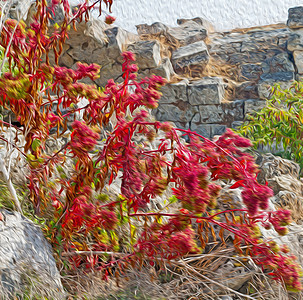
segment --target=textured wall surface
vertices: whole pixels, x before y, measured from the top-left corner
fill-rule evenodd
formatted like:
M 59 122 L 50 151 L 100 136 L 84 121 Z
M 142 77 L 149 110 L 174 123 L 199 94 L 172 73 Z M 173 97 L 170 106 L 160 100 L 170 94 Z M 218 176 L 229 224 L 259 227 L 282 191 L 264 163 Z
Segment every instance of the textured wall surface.
M 215 24 L 217 30 L 227 30 L 239 27 L 250 27 L 258 25 L 263 25 L 272 24 L 280 22 L 286 22 L 288 8 L 295 6 L 302 5 L 302 0 L 206 0 L 193 0 L 189 1 L 171 0 L 114 0 L 113 9 L 113 15 L 117 16 L 117 20 L 116 25 L 120 26 L 127 30 L 135 32 L 135 25 L 142 23 L 152 23 L 158 21 L 171 25 L 176 25 L 176 18 L 182 18 L 203 17 Z M 70 1 L 74 3 L 80 2 L 77 0 Z

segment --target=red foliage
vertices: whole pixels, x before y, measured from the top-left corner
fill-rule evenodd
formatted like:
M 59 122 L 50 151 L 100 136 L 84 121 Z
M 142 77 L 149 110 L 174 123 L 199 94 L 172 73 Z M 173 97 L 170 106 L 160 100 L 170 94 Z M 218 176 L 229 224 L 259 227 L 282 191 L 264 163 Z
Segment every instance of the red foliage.
M 300 290 L 299 272 L 292 256 L 287 256 L 283 250 L 277 252 L 274 244 L 260 241 L 255 235 L 256 223 L 268 227 L 271 223 L 278 233 L 285 234 L 287 225 L 290 221 L 289 211 L 268 212 L 268 202 L 273 192 L 267 187 L 256 182 L 257 168 L 252 157 L 242 150 L 251 145 L 250 141 L 239 136 L 229 130 L 215 142 L 189 130 L 178 129 L 166 122 L 152 121 L 147 111 L 139 108 L 156 108 L 161 95 L 158 89 L 166 83 L 162 77 L 154 76 L 136 81 L 137 66 L 133 62 L 135 58 L 131 52 L 123 53 L 124 61 L 122 65 L 124 83 L 118 84 L 111 79 L 102 91 L 95 86 L 77 82 L 85 77 L 96 80 L 100 67 L 94 64 L 90 65 L 78 63 L 76 70 L 49 65 L 48 54 L 53 50 L 57 62 L 68 33 L 68 26 L 88 19 L 88 12 L 99 4 L 100 12 L 102 2 L 111 7 L 112 0 L 95 1 L 91 6 L 86 1 L 71 12 L 67 0 L 54 0 L 51 5 L 63 4 L 66 16 L 60 27 L 49 33 L 47 26 L 53 7 L 48 11 L 45 1 L 38 2 L 36 15 L 28 30 L 22 22 L 17 27 L 10 47 L 9 42 L 17 22 L 8 19 L 2 30 L 0 44 L 8 53 L 11 72 L 4 75 L 0 82 L 0 103 L 11 109 L 24 127 L 25 146 L 23 151 L 28 157 L 30 171 L 28 189 L 37 213 L 47 218 L 51 204 L 53 216 L 49 223 L 49 238 L 55 248 L 66 252 L 86 250 L 95 251 L 124 251 L 129 253 L 116 261 L 102 261 L 98 255 L 83 257 L 74 256 L 70 259 L 76 267 L 93 267 L 105 269 L 135 256 L 138 260 L 145 256 L 148 260 L 175 259 L 190 253 L 202 251 L 196 245 L 198 233 L 190 226 L 195 219 L 201 230 L 203 224 L 219 226 L 235 235 L 235 248 L 241 252 L 240 245 L 245 245 L 254 261 L 270 272 L 274 279 L 281 280 L 290 288 Z M 234 183 L 231 188 L 241 187 L 243 202 L 247 209 L 238 209 L 242 217 L 241 222 L 217 221 L 224 214 L 232 214 L 233 210 L 213 213 L 221 187 L 217 184 L 217 180 L 227 180 Z M 50 156 L 43 150 L 51 129 L 57 129 L 57 137 L 63 136 L 67 129 L 67 118 L 79 111 L 83 111 L 83 121 L 74 120 L 67 144 Z M 149 213 L 144 212 L 148 205 L 166 190 L 173 185 L 174 202 L 178 201 L 179 209 L 172 213 L 155 212 Z M 105 195 L 98 196 L 104 189 L 105 184 L 111 184 L 118 176 L 121 180 L 121 196 L 117 199 L 109 199 Z M 64 174 L 63 167 L 70 153 L 73 157 L 73 170 L 68 174 Z M 116 229 L 124 228 L 126 222 L 129 226 L 130 234 L 124 233 L 122 247 Z M 146 221 L 142 229 L 137 233 L 132 222 L 138 218 Z M 163 135 L 155 149 L 145 147 L 158 136 L 160 131 Z M 117 123 L 112 131 L 104 131 L 114 113 Z M 75 106 L 84 97 L 89 103 L 80 109 Z M 190 143 L 181 142 L 180 132 L 189 136 Z M 52 103 L 58 103 L 56 114 L 52 111 Z M 13 75 L 13 66 L 18 66 L 18 75 Z M 105 141 L 101 142 L 99 132 L 105 133 Z M 43 54 L 46 53 L 46 63 L 41 63 Z M 63 114 L 58 104 L 69 111 Z M 57 97 L 50 98 L 50 89 Z M 107 23 L 112 22 L 113 17 L 107 17 Z M 109 275 L 107 269 L 104 278 Z

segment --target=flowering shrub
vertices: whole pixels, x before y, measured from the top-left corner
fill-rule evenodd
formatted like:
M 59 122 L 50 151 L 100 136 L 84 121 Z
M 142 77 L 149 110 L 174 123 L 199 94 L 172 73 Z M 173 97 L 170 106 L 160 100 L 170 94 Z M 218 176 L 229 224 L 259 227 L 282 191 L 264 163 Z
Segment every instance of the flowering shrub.
M 95 86 L 78 82 L 83 78 L 97 79 L 99 66 L 79 63 L 76 70 L 49 64 L 48 53 L 54 51 L 57 63 L 64 42 L 68 35 L 68 26 L 87 18 L 87 12 L 102 2 L 110 6 L 111 0 L 96 1 L 92 6 L 86 2 L 78 6 L 77 10 L 71 12 L 67 0 L 53 0 L 49 11 L 45 1 L 37 1 L 37 12 L 31 25 L 27 29 L 24 23 L 7 20 L 3 27 L 0 44 L 7 52 L 10 68 L 18 67 L 17 74 L 5 73 L 0 82 L 0 104 L 14 112 L 22 126 L 18 131 L 20 135 L 24 135 L 25 145 L 21 151 L 29 163 L 28 188 L 36 213 L 48 220 L 46 233 L 56 252 L 71 254 L 70 263 L 77 268 L 94 268 L 102 270 L 105 278 L 111 273 L 111 269 L 116 266 L 120 269 L 128 263 L 147 259 L 152 265 L 155 261 L 177 259 L 187 254 L 201 252 L 207 243 L 202 237 L 203 227 L 215 225 L 234 234 L 234 245 L 240 253 L 243 245 L 248 247 L 247 253 L 275 279 L 282 281 L 289 289 L 300 290 L 300 272 L 292 257 L 279 250 L 277 245 L 260 240 L 256 233 L 257 224 L 267 227 L 272 225 L 281 235 L 286 233 L 286 225 L 291 222 L 287 211 L 268 212 L 268 200 L 272 193 L 268 187 L 260 185 L 256 180 L 257 168 L 252 157 L 240 149 L 250 147 L 250 142 L 229 130 L 215 142 L 191 131 L 174 128 L 171 124 L 153 121 L 146 109 L 155 108 L 160 95 L 159 89 L 166 83 L 161 77 L 155 76 L 137 82 L 133 54 L 129 52 L 123 53 L 124 62 L 122 66 L 124 82 L 118 85 L 111 79 L 102 91 Z M 220 190 L 219 179 L 234 183 L 231 188 L 241 187 L 243 202 L 247 208 L 213 212 Z M 47 154 L 45 146 L 51 130 L 56 129 L 58 138 L 66 133 L 68 116 L 83 111 L 83 119 L 74 121 L 66 144 L 51 155 Z M 169 213 L 159 210 L 149 211 L 151 202 L 171 187 L 174 196 L 170 198 L 167 207 L 173 207 Z M 64 4 L 65 20 L 51 34 L 47 26 L 51 11 L 59 4 Z M 105 185 L 113 183 L 117 178 L 121 179 L 120 196 L 114 200 L 102 193 Z M 117 251 L 126 253 L 117 260 L 103 256 Z M 114 115 L 117 121 L 116 126 L 110 131 L 104 129 Z M 75 105 L 84 97 L 89 103 L 80 109 Z M 64 170 L 68 158 L 73 168 L 66 174 Z M 158 146 L 151 149 L 150 144 L 158 136 Z M 183 143 L 181 134 L 189 136 L 190 143 Z M 51 109 L 53 102 L 58 104 L 56 115 Z M 236 211 L 241 215 L 237 221 L 232 214 Z M 100 140 L 100 131 L 105 135 L 105 141 Z M 63 114 L 59 104 L 69 111 Z M 42 56 L 46 52 L 46 62 L 42 63 Z M 80 255 L 87 250 L 91 255 Z M 107 16 L 107 23 L 114 21 Z M 233 217 L 232 221 L 228 219 L 228 215 Z

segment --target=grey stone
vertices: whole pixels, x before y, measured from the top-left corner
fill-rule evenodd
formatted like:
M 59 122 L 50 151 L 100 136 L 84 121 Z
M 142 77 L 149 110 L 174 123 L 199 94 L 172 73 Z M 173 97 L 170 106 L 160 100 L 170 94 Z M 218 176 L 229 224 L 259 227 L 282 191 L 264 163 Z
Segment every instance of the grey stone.
M 170 81 L 171 77 L 173 77 L 175 74 L 173 67 L 169 58 L 163 58 L 160 65 L 157 67 L 146 71 L 143 73 L 147 75 L 145 76 L 150 76 L 154 74 L 155 75 L 160 76 L 166 79 L 168 80 L 166 81 Z
M 207 138 L 210 138 L 216 135 L 222 135 L 226 130 L 227 126 L 219 124 L 201 124 L 191 123 L 190 129 L 203 136 Z
M 203 41 L 200 41 L 195 43 L 182 47 L 179 48 L 172 53 L 172 63 L 174 68 L 177 73 L 181 73 L 185 70 L 193 70 L 194 67 L 199 66 L 203 69 L 205 67 L 209 60 L 209 54 L 207 48 L 207 47 Z
M 224 96 L 224 87 L 222 78 L 216 77 L 205 77 L 205 78 L 193 82 L 188 85 L 188 95 L 189 103 L 192 105 L 216 104 L 220 104 Z
M 213 24 L 207 20 L 200 17 L 194 17 L 196 18 L 188 19 L 177 19 L 177 24 L 180 25 L 181 25 L 189 21 L 193 21 L 207 29 L 207 33 L 211 33 L 215 32 L 215 30 Z
M 225 102 L 221 104 L 223 110 L 225 115 L 224 116 L 224 123 L 229 125 L 234 121 L 240 121 L 244 119 L 244 100 L 234 100 L 236 101 Z
M 299 30 L 294 30 L 290 36 L 288 40 L 287 47 L 288 50 L 291 51 L 299 51 L 303 50 L 303 29 L 297 29 Z
M 161 91 L 162 95 L 160 99 L 159 98 L 159 103 L 168 104 L 172 103 L 176 103 L 180 101 L 186 102 L 188 101 L 187 96 L 187 88 L 189 81 L 185 79 L 177 83 L 169 83 L 162 87 L 160 91 Z
M 240 128 L 243 124 L 245 122 L 241 121 L 235 121 L 231 124 L 231 128 L 233 129 L 237 129 L 236 130 Z
M 160 44 L 157 40 L 154 40 L 150 41 L 140 41 L 127 46 L 127 50 L 132 52 L 135 54 L 136 58 L 136 63 L 141 71 L 142 70 L 149 68 L 154 68 L 158 67 L 161 61 L 160 48 Z
M 169 27 L 164 24 L 159 22 L 156 22 L 150 25 L 144 24 L 142 24 L 136 25 L 136 28 L 139 35 L 147 35 L 145 34 L 155 35 L 164 34 L 167 30 L 168 28 Z
M 303 74 L 303 51 L 295 51 L 293 52 L 294 60 L 296 65 L 297 71 L 299 74 Z
M 96 63 L 104 66 L 113 60 L 115 60 L 121 63 L 123 59 L 121 55 L 127 44 L 137 41 L 139 37 L 118 27 L 112 27 L 110 28 L 100 20 L 94 20 L 84 24 L 79 24 L 76 32 L 72 30 L 69 34 L 69 38 L 66 43 L 71 46 L 69 51 L 68 49 L 68 54 L 73 57 L 73 59 L 89 63 Z
M 301 6 L 297 6 L 299 7 L 294 7 L 289 9 L 288 11 L 288 15 L 287 26 L 291 28 L 302 28 L 303 26 L 303 7 Z
M 212 127 L 212 125 L 208 124 L 198 124 L 192 123 L 190 129 L 195 132 L 207 138 L 210 138 L 212 135 L 211 131 Z
M 189 104 L 185 102 L 181 102 L 178 106 L 171 104 L 160 104 L 153 114 L 154 113 L 157 120 L 162 121 L 166 121 L 181 122 L 186 123 L 191 121 L 193 117 L 198 111 L 198 107 L 194 106 L 192 106 Z
M 207 35 L 207 30 L 202 26 L 194 21 L 188 21 L 177 27 L 170 27 L 167 31 L 166 33 L 169 38 L 175 41 L 181 46 L 185 46 L 205 39 Z
M 201 123 L 201 113 L 196 113 L 198 114 L 195 114 L 191 122 L 193 123 L 197 123 L 197 124 Z M 202 107 L 206 107 L 205 106 L 201 106 L 200 111 Z
M 259 80 L 261 75 L 263 72 L 262 68 L 261 63 L 256 63 L 254 64 L 241 64 L 240 69 L 240 80 Z
M 188 122 L 189 123 L 175 122 L 174 123 L 178 128 L 186 130 L 190 129 L 190 123 Z
M 224 134 L 227 128 L 227 126 L 226 125 L 216 124 L 212 124 L 211 127 L 211 133 L 212 137 L 216 135 L 220 135 Z
M 112 60 L 113 61 L 109 61 L 106 65 L 101 65 L 100 73 L 101 73 L 100 77 L 94 80 L 97 85 L 102 87 L 106 85 L 109 79 L 114 79 L 116 83 L 117 82 L 121 82 L 121 78 L 120 81 L 118 80 L 122 74 L 122 65 Z
M 244 102 L 244 114 L 251 114 L 262 109 L 262 108 L 266 106 L 266 101 L 257 99 L 249 99 Z
M 58 60 L 60 66 L 62 65 L 67 67 L 70 68 L 74 65 L 74 60 L 70 55 L 65 52 L 66 53 L 64 53 L 60 56 L 59 61 Z
M 248 81 L 239 84 L 235 87 L 235 91 L 234 98 L 237 99 L 250 99 L 259 98 L 258 89 L 258 87 L 255 82 L 252 82 Z
M 120 58 L 119 62 L 121 63 L 122 61 L 121 53 L 124 52 L 127 45 L 135 42 L 140 40 L 139 36 L 135 34 L 129 32 L 119 27 L 112 27 L 114 28 L 109 28 L 104 31 L 107 37 L 108 41 L 106 45 L 108 51 L 107 52 L 108 57 L 111 58 L 115 59 Z
M 7 295 L 9 300 L 14 298 L 15 293 L 19 293 L 28 288 L 21 278 L 26 278 L 32 289 L 36 286 L 36 294 L 43 295 L 55 299 L 65 299 L 59 272 L 52 254 L 52 249 L 44 237 L 40 228 L 17 212 L 1 211 L 4 218 L 0 223 L 0 255 L 1 293 L 2 296 Z
M 200 105 L 199 108 L 201 119 L 201 123 L 219 123 L 223 122 L 224 118 L 224 113 L 223 109 L 221 105 Z
M 289 89 L 293 83 L 293 80 L 280 82 L 273 80 L 270 80 L 259 83 L 258 86 L 257 84 L 258 90 L 259 98 L 264 99 L 268 99 L 272 96 L 272 92 L 275 84 L 279 84 L 280 85 L 280 89 L 283 90 Z
M 288 72 L 283 72 L 269 73 L 265 73 L 260 76 L 261 81 L 267 81 L 280 82 L 285 82 L 296 79 L 295 78 L 295 76 L 294 72 L 292 72 L 286 71 Z
M 263 73 L 273 73 L 288 72 L 292 73 L 296 71 L 295 70 L 293 63 L 290 61 L 289 56 L 287 52 L 283 52 L 285 53 L 280 53 L 272 57 L 267 58 L 262 64 L 262 67 Z

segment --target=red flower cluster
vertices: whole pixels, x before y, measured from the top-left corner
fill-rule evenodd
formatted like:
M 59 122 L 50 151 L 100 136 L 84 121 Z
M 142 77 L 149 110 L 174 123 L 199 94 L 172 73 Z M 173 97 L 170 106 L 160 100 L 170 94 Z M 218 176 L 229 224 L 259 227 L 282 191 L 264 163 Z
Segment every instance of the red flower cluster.
M 93 204 L 89 202 L 87 198 L 83 195 L 75 198 L 72 206 L 66 214 L 62 223 L 63 228 L 67 226 L 70 229 L 74 229 L 72 230 L 76 232 L 82 229 L 88 231 L 93 228 L 98 228 L 96 227 L 104 228 L 110 230 L 114 229 L 118 221 L 115 212 L 99 208 Z
M 273 192 L 269 187 L 261 185 L 255 182 L 250 182 L 246 185 L 245 185 L 244 189 L 241 194 L 244 203 L 248 209 L 249 214 L 252 216 L 256 215 L 258 213 L 259 209 L 265 210 L 268 208 L 268 204 L 269 198 L 273 196 Z
M 84 123 L 76 120 L 74 122 L 72 126 L 74 130 L 73 131 L 71 135 L 71 139 L 69 145 L 70 149 L 72 150 L 73 154 L 81 159 L 86 158 L 87 154 L 87 152 L 93 150 L 94 147 L 97 143 L 98 138 L 99 140 L 99 135 L 90 128 Z
M 269 220 L 269 221 L 273 226 L 276 231 L 281 235 L 283 235 L 287 234 L 288 230 L 285 226 L 289 225 L 291 222 L 292 221 L 291 216 L 291 212 L 286 210 L 278 209 L 280 210 L 275 211 L 270 213 Z
M 196 245 L 194 241 L 195 233 L 189 226 L 186 221 L 181 219 L 175 218 L 170 220 L 167 224 L 162 225 L 158 223 L 153 224 L 143 232 L 137 243 L 135 247 L 137 254 L 144 255 L 148 257 L 152 260 L 156 258 L 175 259 L 189 253 L 197 253 L 199 250 Z

